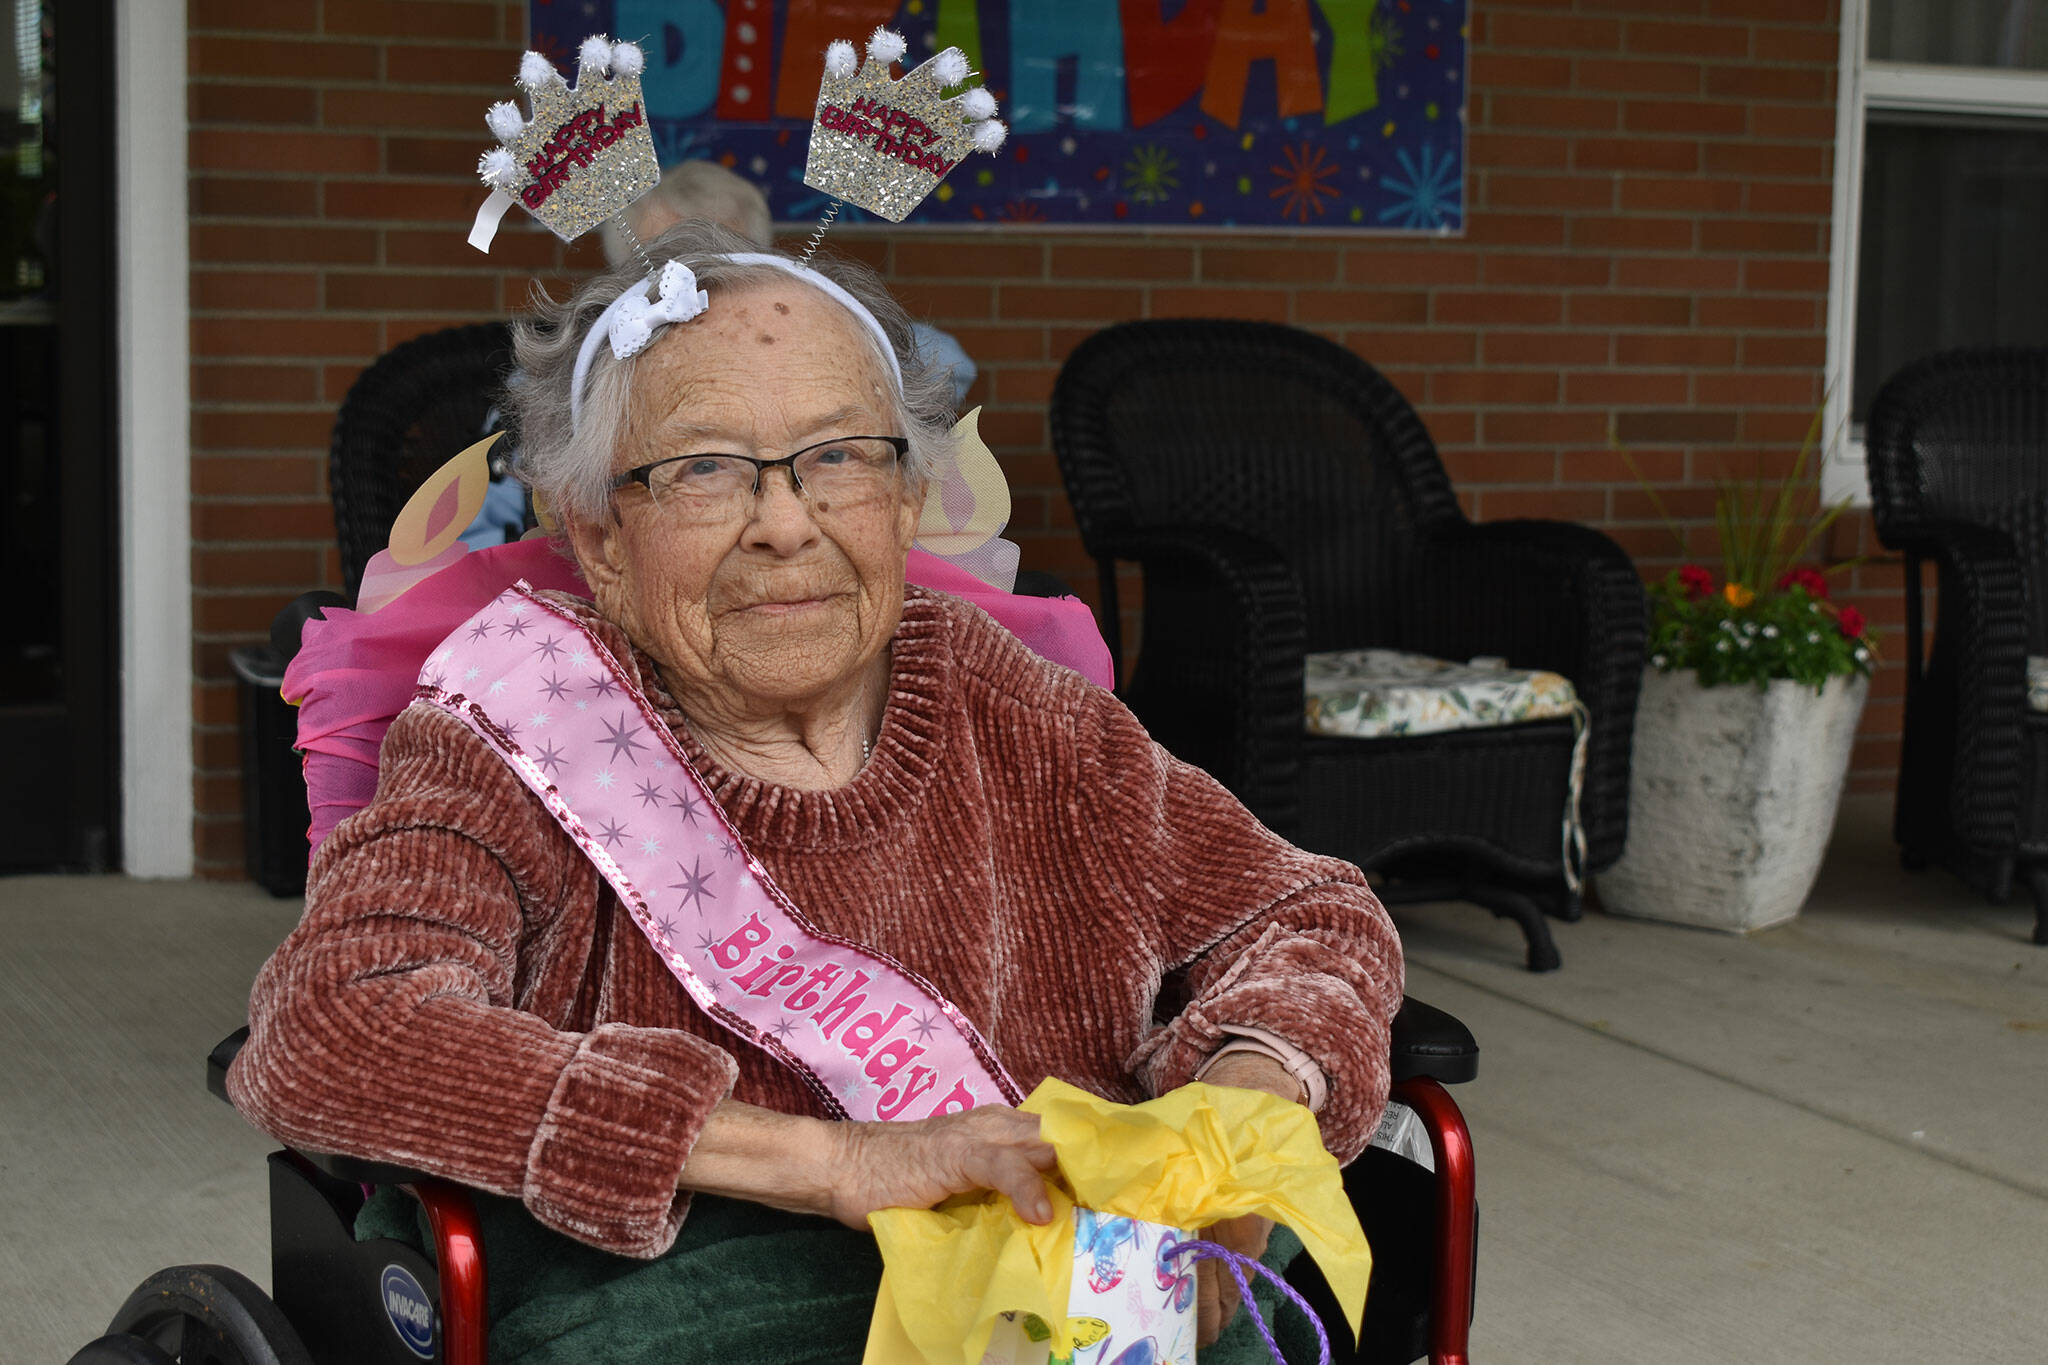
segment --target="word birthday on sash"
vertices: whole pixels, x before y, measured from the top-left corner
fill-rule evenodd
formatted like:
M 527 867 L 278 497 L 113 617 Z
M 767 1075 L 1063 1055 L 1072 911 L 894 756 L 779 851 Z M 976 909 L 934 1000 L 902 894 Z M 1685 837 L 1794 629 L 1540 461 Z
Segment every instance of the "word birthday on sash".
M 532 181 L 521 190 L 521 198 L 528 209 L 537 209 L 569 179 L 575 169 L 590 167 L 599 153 L 643 122 L 644 114 L 638 101 L 607 121 L 604 103 L 585 109 L 560 125 L 525 167 Z
M 861 96 L 854 100 L 850 109 L 828 104 L 818 114 L 818 125 L 857 138 L 872 138 L 874 149 L 938 177 L 944 177 L 956 163 L 926 149 L 938 140 L 939 135 L 921 120 L 901 110 L 868 96 Z
M 894 1120 L 935 1086 L 939 1074 L 932 1068 L 914 1064 L 929 1050 L 912 1037 L 930 1038 L 941 1025 L 929 1012 L 912 1019 L 912 1007 L 899 1001 L 863 1014 L 874 978 L 861 968 L 832 960 L 812 968 L 788 960 L 799 953 L 756 914 L 709 951 L 731 986 L 746 995 L 772 1000 L 780 994 L 780 1007 L 794 1015 L 807 1016 L 821 1039 L 864 1063 L 862 1074 L 882 1091 L 874 1111 L 883 1120 Z M 974 1096 L 964 1081 L 957 1081 L 923 1117 L 962 1112 L 975 1106 Z

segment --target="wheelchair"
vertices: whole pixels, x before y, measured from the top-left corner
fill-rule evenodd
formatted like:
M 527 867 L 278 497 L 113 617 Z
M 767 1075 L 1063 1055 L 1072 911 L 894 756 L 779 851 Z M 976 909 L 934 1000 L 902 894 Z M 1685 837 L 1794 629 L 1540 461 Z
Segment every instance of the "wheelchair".
M 149 1277 L 125 1300 L 104 1334 L 70 1357 L 73 1365 L 484 1365 L 487 1357 L 486 1260 L 474 1204 L 464 1188 L 402 1167 L 327 1154 L 282 1149 L 268 1156 L 272 1247 L 271 1296 L 233 1269 L 209 1265 L 172 1266 Z M 1347 1190 L 1376 1252 L 1361 1341 L 1354 1354 L 1338 1325 L 1330 1332 L 1336 1361 L 1390 1365 L 1427 1356 L 1434 1365 L 1465 1365 L 1473 1299 L 1477 1215 L 1471 1142 L 1461 1114 L 1444 1086 L 1471 1080 L 1477 1073 L 1478 1046 L 1460 1020 L 1410 998 L 1393 1021 L 1393 1097 L 1427 1136 L 1434 1171 L 1390 1149 L 1372 1146 L 1343 1173 Z M 427 1252 L 390 1238 L 356 1241 L 352 1228 L 372 1186 L 400 1186 L 419 1202 L 432 1236 Z M 1303 1256 L 1287 1274 L 1327 1324 L 1341 1324 L 1341 1311 L 1308 1257 Z M 207 1059 L 207 1088 L 225 1103 L 227 1068 L 249 1035 L 246 1026 L 220 1042 Z

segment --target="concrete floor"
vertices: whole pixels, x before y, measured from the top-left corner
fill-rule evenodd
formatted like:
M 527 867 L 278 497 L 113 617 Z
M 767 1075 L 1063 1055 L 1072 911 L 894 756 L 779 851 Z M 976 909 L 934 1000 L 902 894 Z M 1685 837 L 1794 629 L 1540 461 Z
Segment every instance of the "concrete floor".
M 1476 1136 L 1483 1214 L 1474 1358 L 1477 1362 L 2043 1361 L 2048 1351 L 2048 951 L 2027 944 L 2030 909 L 1982 905 L 1942 874 L 1903 877 L 1886 841 L 1883 805 L 1851 801 L 1814 900 L 1798 923 L 1743 940 L 1599 916 L 1556 928 L 1565 969 L 1539 978 L 1521 971 L 1517 931 L 1466 905 L 1403 908 L 1412 993 L 1460 1014 L 1483 1044 L 1481 1078 L 1457 1092 Z M 24 877 L 0 882 L 0 1044 L 15 1068 L 0 1117 L 0 1294 L 12 1323 L 0 1360 L 57 1363 L 97 1332 L 134 1283 L 166 1263 L 215 1261 L 267 1279 L 262 1139 L 202 1090 L 202 1056 L 241 1019 L 248 982 L 297 909 L 247 887 Z

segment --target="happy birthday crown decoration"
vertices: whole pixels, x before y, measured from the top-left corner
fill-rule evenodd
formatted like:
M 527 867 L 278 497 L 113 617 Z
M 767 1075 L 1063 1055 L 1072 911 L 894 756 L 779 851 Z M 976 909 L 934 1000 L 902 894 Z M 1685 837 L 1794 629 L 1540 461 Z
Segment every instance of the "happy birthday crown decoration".
M 636 45 L 593 34 L 580 45 L 576 85 L 569 86 L 546 56 L 530 50 L 522 58 L 517 80 L 530 105 L 530 117 L 512 101 L 498 102 L 487 111 L 485 123 L 502 144 L 486 151 L 478 161 L 478 175 L 495 191 L 481 212 L 470 241 L 486 250 L 498 218 L 515 200 L 564 241 L 574 240 L 658 184 L 660 169 L 645 112 L 640 79 L 645 57 Z
M 878 26 L 867 43 L 867 62 L 858 64 L 852 43 L 838 39 L 828 46 L 809 147 L 804 184 L 895 222 L 901 222 L 971 150 L 995 152 L 1008 132 L 995 117 L 997 102 L 985 88 L 976 87 L 950 99 L 944 93 L 972 76 L 965 54 L 957 47 L 947 48 L 897 79 L 891 75 L 892 66 L 908 47 L 902 35 Z

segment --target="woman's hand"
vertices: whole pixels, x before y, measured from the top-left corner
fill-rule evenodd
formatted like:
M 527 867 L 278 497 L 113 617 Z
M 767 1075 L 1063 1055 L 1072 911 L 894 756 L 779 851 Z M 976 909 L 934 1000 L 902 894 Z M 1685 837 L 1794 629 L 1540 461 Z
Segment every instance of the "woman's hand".
M 1053 1214 L 1042 1177 L 1057 1165 L 1054 1148 L 1041 1139 L 1039 1117 L 1003 1106 L 983 1106 L 963 1113 L 909 1122 L 846 1122 L 830 1124 L 832 1153 L 828 1159 L 830 1216 L 852 1227 L 866 1228 L 869 1213 L 891 1207 L 929 1208 L 952 1195 L 990 1189 L 1008 1197 L 1025 1221 L 1043 1225 Z
M 1302 1084 L 1277 1061 L 1258 1053 L 1237 1051 L 1214 1063 L 1201 1078 L 1205 1083 L 1266 1091 L 1294 1103 L 1304 1100 Z M 1197 1290 L 1196 1318 L 1198 1350 L 1212 1344 L 1234 1317 L 1240 1298 L 1235 1280 L 1217 1259 L 1203 1259 L 1196 1264 Z M 1202 1231 L 1202 1236 L 1238 1253 L 1255 1258 L 1265 1253 L 1273 1222 L 1254 1214 L 1219 1222 Z

